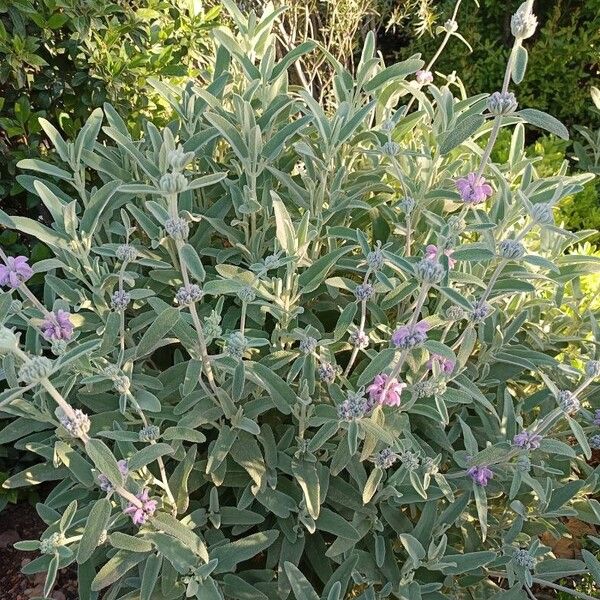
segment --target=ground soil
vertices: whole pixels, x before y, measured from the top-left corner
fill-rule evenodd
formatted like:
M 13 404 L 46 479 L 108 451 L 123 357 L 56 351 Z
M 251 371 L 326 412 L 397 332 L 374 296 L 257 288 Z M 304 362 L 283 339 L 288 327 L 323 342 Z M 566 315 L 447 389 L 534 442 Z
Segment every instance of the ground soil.
M 37 557 L 40 553 L 18 551 L 12 546 L 16 542 L 22 540 L 38 539 L 46 527 L 37 514 L 34 507 L 27 503 L 20 503 L 16 505 L 9 504 L 0 514 L 0 600 L 30 600 L 31 598 L 42 597 L 45 575 L 41 573 L 31 576 L 22 575 L 21 569 L 24 565 Z M 78 600 L 76 574 L 72 569 L 64 569 L 59 574 L 57 582 L 51 596 L 55 600 Z

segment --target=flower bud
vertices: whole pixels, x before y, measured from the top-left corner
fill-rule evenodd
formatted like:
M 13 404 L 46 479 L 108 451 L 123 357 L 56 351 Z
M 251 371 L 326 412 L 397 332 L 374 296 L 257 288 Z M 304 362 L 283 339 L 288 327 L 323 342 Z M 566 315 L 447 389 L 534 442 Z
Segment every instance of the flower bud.
M 518 40 L 523 40 L 532 36 L 536 29 L 538 23 L 537 18 L 532 11 L 533 0 L 528 0 L 522 4 L 517 11 L 511 18 L 511 31 L 514 37 Z
M 198 301 L 203 297 L 204 293 L 200 287 L 196 284 L 189 284 L 181 287 L 177 290 L 175 298 L 176 302 L 181 306 L 188 306 Z
M 131 262 L 135 260 L 138 254 L 136 248 L 129 244 L 122 244 L 117 247 L 116 252 L 116 257 L 120 260 L 124 262 Z
M 79 409 L 75 409 L 73 417 L 71 418 L 64 415 L 59 418 L 60 422 L 63 427 L 72 437 L 81 438 L 89 432 L 91 425 L 89 417 Z
M 400 148 L 399 144 L 393 141 L 385 142 L 381 148 L 382 154 L 390 156 L 395 156 L 399 152 Z
M 158 440 L 160 437 L 160 428 L 155 425 L 149 425 L 142 428 L 138 433 L 138 438 L 140 442 L 149 442 Z
M 42 356 L 34 356 L 25 362 L 19 369 L 19 379 L 23 382 L 28 385 L 36 383 L 48 377 L 52 373 L 53 363 L 50 359 Z
M 243 286 L 237 293 L 238 298 L 243 302 L 250 303 L 254 301 L 256 297 L 256 293 L 251 286 Z
M 444 277 L 446 272 L 441 262 L 429 260 L 428 258 L 424 258 L 415 265 L 415 273 L 421 282 L 431 284 L 438 284 Z
M 498 254 L 503 258 L 511 260 L 515 260 L 519 259 L 523 257 L 525 253 L 525 249 L 522 243 L 518 241 L 511 239 L 505 239 L 500 242 L 498 246 Z
M 188 223 L 185 219 L 178 217 L 173 218 L 169 218 L 164 224 L 164 228 L 168 235 L 174 239 L 179 240 L 186 240 L 189 234 L 189 227 Z
M 239 332 L 232 332 L 229 336 L 226 343 L 225 350 L 226 354 L 237 360 L 241 360 L 244 354 L 248 347 L 248 340 L 242 333 L 238 331 Z
M 530 552 L 524 549 L 520 549 L 515 552 L 513 558 L 514 562 L 518 565 L 528 570 L 532 570 L 535 566 L 536 562 L 535 558 L 530 554 Z
M 509 115 L 515 112 L 518 106 L 518 103 L 513 92 L 500 92 L 496 91 L 487 100 L 487 106 L 488 110 L 492 115 L 499 116 Z
M 318 340 L 311 336 L 307 336 L 306 338 L 301 340 L 299 344 L 299 350 L 305 354 L 312 354 L 315 350 L 318 344 Z
M 335 366 L 327 362 L 325 362 L 320 364 L 317 370 L 317 373 L 320 380 L 326 383 L 333 383 L 335 380 L 337 374 L 337 370 Z
M 580 407 L 580 401 L 571 391 L 563 390 L 558 393 L 557 400 L 558 404 L 561 409 L 565 414 L 570 415 L 575 413 L 579 411 Z
M 162 176 L 159 182 L 160 189 L 167 194 L 175 194 L 184 191 L 187 187 L 187 180 L 185 176 L 177 171 L 172 173 L 168 173 Z
M 374 461 L 376 466 L 382 469 L 387 469 L 391 467 L 399 458 L 398 454 L 394 452 L 391 448 L 385 448 L 376 455 Z
M 349 343 L 354 347 L 363 349 L 369 346 L 369 337 L 364 331 L 360 330 L 356 330 L 350 334 L 349 339 Z
M 0 326 L 0 355 L 15 351 L 18 347 L 18 339 L 13 331 L 3 326 Z
M 444 28 L 447 33 L 455 33 L 458 29 L 458 24 L 456 20 L 452 19 L 448 19 L 444 24 Z
M 174 150 L 169 151 L 167 154 L 167 160 L 173 170 L 177 171 L 181 171 L 189 164 L 193 161 L 195 156 L 194 152 L 184 152 L 183 147 L 178 145 Z
M 537 203 L 532 206 L 531 215 L 534 221 L 539 224 L 553 225 L 555 222 L 551 204 L 547 203 Z
M 43 554 L 54 554 L 55 550 L 64 545 L 65 541 L 64 535 L 58 532 L 55 532 L 47 538 L 40 540 L 40 552 Z
M 587 376 L 594 379 L 600 377 L 600 360 L 591 360 L 586 362 L 584 369 Z
M 374 293 L 374 289 L 372 285 L 368 283 L 358 284 L 354 290 L 354 295 L 358 301 L 367 301 L 372 298 Z
M 117 290 L 112 294 L 111 299 L 111 309 L 117 312 L 121 312 L 125 310 L 131 300 L 130 294 L 122 290 Z
M 398 202 L 398 207 L 405 212 L 405 214 L 409 215 L 414 209 L 415 205 L 415 200 L 411 197 L 405 197 Z

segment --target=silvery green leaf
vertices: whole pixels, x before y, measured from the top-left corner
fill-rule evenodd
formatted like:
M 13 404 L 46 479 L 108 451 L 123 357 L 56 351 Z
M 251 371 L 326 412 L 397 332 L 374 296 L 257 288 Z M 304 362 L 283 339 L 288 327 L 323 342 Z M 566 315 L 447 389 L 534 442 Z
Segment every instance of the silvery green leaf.
M 117 180 L 109 182 L 94 193 L 92 195 L 84 211 L 80 226 L 80 230 L 84 235 L 91 236 L 95 233 L 95 229 L 100 221 L 103 212 L 117 190 L 119 189 L 121 182 Z
M 57 577 L 58 569 L 58 565 L 59 559 L 57 555 L 52 557 L 52 558 L 48 566 L 43 592 L 45 597 L 49 596 L 54 586 Z
M 481 532 L 483 541 L 486 540 L 488 528 L 488 508 L 487 497 L 485 487 L 473 483 L 473 490 Z
M 589 460 L 591 457 L 591 450 L 588 441 L 587 437 L 582 427 L 578 421 L 572 418 L 568 418 L 568 422 L 571 429 L 585 456 Z
M 485 118 L 481 115 L 475 114 L 477 115 L 471 115 L 457 122 L 456 126 L 451 130 L 440 136 L 441 142 L 439 148 L 441 154 L 446 154 L 461 144 L 474 134 L 485 123 Z
M 550 132 L 565 140 L 569 140 L 569 133 L 565 126 L 555 118 L 545 112 L 534 109 L 522 109 L 514 114 L 521 117 L 525 122 Z
M 17 167 L 21 169 L 34 171 L 46 174 L 65 181 L 72 181 L 72 175 L 68 172 L 53 165 L 37 159 L 23 159 L 17 163 Z
M 321 499 L 320 484 L 316 469 L 316 464 L 306 459 L 294 459 L 292 462 L 292 471 L 295 478 L 302 490 L 307 509 L 313 519 L 318 519 L 320 511 Z
M 206 276 L 206 274 L 200 258 L 195 249 L 189 244 L 184 244 L 180 251 L 186 266 L 189 270 L 192 276 L 199 282 L 203 282 Z
M 78 548 L 77 555 L 77 562 L 80 564 L 84 563 L 89 559 L 99 543 L 108 523 L 111 512 L 111 502 L 106 498 L 101 498 L 94 503 L 88 516 Z
M 519 45 L 515 47 L 514 54 L 514 62 L 513 67 L 511 72 L 511 76 L 514 83 L 518 85 L 523 81 L 525 74 L 527 66 L 528 58 L 528 53 L 525 47 Z
M 310 583 L 298 568 L 290 562 L 285 562 L 285 571 L 293 591 L 296 600 L 319 600 L 319 597 Z
M 407 533 L 403 533 L 399 535 L 400 541 L 406 550 L 413 561 L 414 565 L 418 565 L 425 558 L 426 554 L 425 550 L 419 541 L 413 536 Z
M 221 545 L 210 552 L 211 559 L 218 559 L 218 564 L 215 573 L 222 573 L 232 571 L 236 565 L 250 559 L 273 544 L 279 535 L 279 531 L 275 530 L 267 530 Z
M 600 563 L 596 557 L 589 551 L 585 549 L 582 549 L 582 557 L 586 564 L 593 578 L 597 584 L 600 584 Z
M 140 600 L 151 600 L 154 591 L 158 580 L 162 565 L 162 556 L 155 554 L 150 554 L 147 558 L 145 563 L 140 586 Z
M 363 504 L 367 504 L 370 502 L 377 491 L 378 486 L 381 481 L 383 477 L 383 470 L 377 467 L 375 467 L 371 472 L 364 485 L 362 493 L 362 500 Z
M 107 587 L 118 580 L 129 572 L 133 568 L 147 558 L 147 553 L 133 553 L 123 550 L 119 550 L 99 571 L 92 582 L 91 587 L 92 591 L 99 591 Z
M 194 532 L 174 517 L 165 513 L 157 513 L 153 520 L 164 532 L 176 538 L 199 557 L 206 563 L 209 561 L 208 553 L 205 542 Z
M 144 333 L 136 349 L 136 356 L 140 357 L 152 352 L 163 339 L 165 335 L 171 331 L 176 325 L 179 319 L 179 310 L 176 308 L 168 307 L 163 310 L 155 319 Z
M 194 465 L 197 453 L 197 446 L 193 445 L 187 452 L 183 460 L 177 466 L 169 479 L 169 486 L 174 492 L 178 514 L 185 512 L 189 505 L 189 497 L 188 490 L 189 478 Z
M 86 442 L 85 447 L 87 453 L 94 463 L 99 472 L 105 475 L 114 486 L 121 486 L 123 478 L 116 460 L 113 454 L 106 444 L 100 440 L 92 438 Z
M 128 467 L 130 471 L 134 471 L 154 462 L 158 458 L 174 452 L 174 449 L 169 444 L 161 443 L 154 443 L 146 446 L 134 454 L 128 461 Z
M 108 539 L 111 545 L 115 548 L 132 552 L 150 552 L 153 547 L 151 542 L 136 536 L 129 535 L 118 531 L 115 531 L 108 536 Z

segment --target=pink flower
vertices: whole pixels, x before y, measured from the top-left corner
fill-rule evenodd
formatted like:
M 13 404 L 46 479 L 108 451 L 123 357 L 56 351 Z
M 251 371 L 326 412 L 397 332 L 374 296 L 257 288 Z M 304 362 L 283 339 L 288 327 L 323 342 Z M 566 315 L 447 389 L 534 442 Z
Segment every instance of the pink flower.
M 42 333 L 45 338 L 49 340 L 70 340 L 73 334 L 73 325 L 70 319 L 71 315 L 67 312 L 59 309 L 58 311 L 49 313 L 41 326 Z
M 471 172 L 464 178 L 456 179 L 456 186 L 463 201 L 468 204 L 475 205 L 484 202 L 493 192 L 492 188 L 482 176 L 478 176 L 476 172 Z
M 16 289 L 24 282 L 33 276 L 33 269 L 29 266 L 27 257 L 23 256 L 18 256 L 16 257 L 6 257 L 5 263 L 4 265 L 0 264 L 0 286 L 7 286 Z
M 426 321 L 422 320 L 414 325 L 404 325 L 399 327 L 393 334 L 391 340 L 393 345 L 402 349 L 410 349 L 426 341 L 427 337 L 427 332 L 430 327 Z
M 473 466 L 467 470 L 467 475 L 478 485 L 483 487 L 488 486 L 489 480 L 493 479 L 494 474 L 493 471 L 486 466 Z
M 415 78 L 418 84 L 423 85 L 432 83 L 433 79 L 433 75 L 431 71 L 421 69 L 415 72 Z
M 145 489 L 136 495 L 136 498 L 141 501 L 142 505 L 141 508 L 130 502 L 124 512 L 124 513 L 132 517 L 132 522 L 137 525 L 145 524 L 150 517 L 152 517 L 157 507 L 157 502 L 149 498 L 149 489 Z
M 395 378 L 389 379 L 389 375 L 381 373 L 376 376 L 370 386 L 368 386 L 367 390 L 370 402 L 391 406 L 399 406 L 401 393 L 407 385 Z
M 428 244 L 425 249 L 425 258 L 433 262 L 438 259 L 438 247 L 434 244 Z M 451 258 L 453 251 L 452 249 L 447 249 L 443 252 L 448 258 L 448 264 L 449 268 L 453 268 L 457 261 L 455 259 Z
M 444 357 L 440 355 L 434 354 L 427 363 L 427 368 L 431 370 L 434 364 L 440 367 L 441 372 L 447 375 L 451 374 L 453 371 L 455 366 L 455 362 L 448 358 Z

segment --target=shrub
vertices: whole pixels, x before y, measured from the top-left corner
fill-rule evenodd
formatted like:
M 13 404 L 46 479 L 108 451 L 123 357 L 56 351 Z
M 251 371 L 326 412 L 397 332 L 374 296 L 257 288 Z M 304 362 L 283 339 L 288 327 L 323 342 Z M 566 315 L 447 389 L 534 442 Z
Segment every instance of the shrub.
M 598 258 L 563 254 L 581 238 L 554 225 L 553 206 L 582 188 L 589 175 L 542 177 L 523 153 L 526 123 L 565 135 L 564 126 L 545 113 L 516 107 L 507 84 L 523 79 L 524 38 L 534 21 L 524 4 L 503 93 L 455 99 L 448 86 L 429 85 L 419 56 L 385 68 L 368 35 L 356 78 L 336 64 L 335 105 L 328 114 L 305 90 L 288 85 L 287 72 L 301 50 L 275 60 L 271 15 L 244 17 L 227 1 L 240 33 L 221 28 L 213 81 L 204 88 L 193 82 L 182 89 L 156 83 L 179 117 L 165 128 L 145 122 L 141 136 L 133 136 L 110 104 L 95 112 L 72 143 L 50 130 L 62 166 L 26 160 L 20 166 L 35 173 L 26 180 L 54 217 L 51 229 L 27 218 L 0 213 L 1 223 L 40 238 L 56 255 L 30 268 L 25 258 L 6 257 L 0 270 L 3 366 L 9 388 L 0 395 L 0 408 L 11 419 L 0 434 L 0 441 L 37 453 L 41 461 L 3 483 L 9 489 L 45 481 L 58 482 L 38 511 L 49 526 L 41 539 L 19 542 L 18 548 L 43 552 L 24 571 L 48 571 L 45 594 L 49 595 L 57 569 L 77 562 L 81 600 L 104 589 L 104 599 L 281 598 L 341 600 L 350 591 L 359 598 L 506 598 L 534 585 L 561 588 L 556 579 L 589 572 L 598 580 L 600 565 L 590 550 L 579 560 L 559 560 L 538 538 L 543 531 L 564 535 L 563 515 L 598 523 L 598 473 L 587 462 L 598 443 L 598 325 L 593 313 L 570 314 L 579 278 L 599 268 Z M 507 161 L 492 163 L 488 157 L 500 127 L 514 128 Z M 26 281 L 34 273 L 45 273 L 43 303 L 30 293 Z M 475 141 L 490 132 L 490 141 L 483 152 Z M 73 188 L 69 195 L 59 190 L 53 178 Z M 108 142 L 95 141 L 102 126 Z
M 16 163 L 20 160 L 48 154 L 49 143 L 38 118 L 43 117 L 59 125 L 72 136 L 76 133 L 94 109 L 109 101 L 125 114 L 131 126 L 138 126 L 142 117 L 152 115 L 154 122 L 162 125 L 170 119 L 170 108 L 159 96 L 148 89 L 147 81 L 150 76 L 159 76 L 176 82 L 199 75 L 207 63 L 208 30 L 215 25 L 219 7 L 203 12 L 198 2 L 180 3 L 169 0 L 151 0 L 135 9 L 125 2 L 112 3 L 93 1 L 87 3 L 22 0 L 11 2 L 0 0 L 0 82 L 2 86 L 0 101 L 0 152 L 3 158 L 0 169 L 0 201 L 25 214 L 39 207 L 38 195 L 27 194 L 15 179 Z M 17 245 L 19 240 L 4 236 L 0 241 L 3 247 L 11 246 L 14 251 L 23 251 Z

